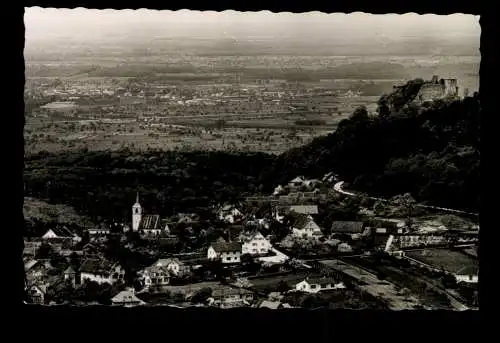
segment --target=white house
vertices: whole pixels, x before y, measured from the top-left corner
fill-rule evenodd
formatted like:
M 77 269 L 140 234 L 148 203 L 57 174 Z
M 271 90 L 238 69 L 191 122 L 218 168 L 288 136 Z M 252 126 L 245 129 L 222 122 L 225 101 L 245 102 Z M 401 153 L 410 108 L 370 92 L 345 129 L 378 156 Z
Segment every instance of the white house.
M 116 295 L 111 299 L 111 301 L 113 305 L 124 306 L 128 307 L 133 306 L 142 305 L 146 303 L 135 296 L 133 289 L 128 289 L 123 291 L 122 291 Z
M 299 176 L 293 179 L 288 183 L 289 187 L 293 188 L 302 186 L 304 183 L 305 179 L 303 177 Z
M 233 223 L 238 220 L 237 219 L 242 217 L 243 215 L 241 211 L 233 205 L 225 205 L 218 210 L 217 215 L 218 219 L 222 221 L 224 221 L 228 223 Z
M 291 221 L 292 235 L 296 237 L 303 238 L 318 238 L 322 236 L 322 232 L 320 227 L 318 226 L 310 215 L 293 215 Z
M 210 260 L 220 259 L 222 263 L 226 264 L 235 263 L 240 263 L 241 259 L 242 249 L 242 245 L 238 242 L 216 242 L 209 247 L 207 251 L 207 258 Z
M 74 233 L 70 230 L 64 226 L 58 226 L 48 230 L 42 237 L 42 239 L 48 240 L 53 239 L 70 239 L 74 242 L 77 243 L 81 241 L 81 237 Z
M 457 282 L 476 283 L 478 283 L 479 273 L 479 269 L 476 267 L 463 267 L 454 273 L 455 278 Z
M 242 254 L 264 254 L 268 252 L 272 247 L 270 241 L 263 236 L 259 231 L 253 233 L 248 235 L 243 235 L 240 237 L 240 241 L 242 244 Z
M 175 276 L 179 276 L 189 272 L 190 271 L 190 267 L 178 259 L 176 258 L 166 258 L 164 259 L 160 259 L 153 264 L 153 266 L 165 268 L 168 272 Z
M 170 272 L 163 266 L 152 265 L 152 266 L 146 268 L 140 272 L 145 287 L 148 288 L 154 286 L 164 286 L 170 284 Z
M 124 279 L 125 272 L 123 268 L 118 264 L 111 264 L 104 260 L 100 259 L 87 259 L 82 262 L 80 269 L 80 276 L 82 283 L 86 280 L 96 282 L 100 284 L 107 283 L 112 284 L 116 282 Z
M 300 282 L 295 285 L 295 290 L 310 293 L 316 293 L 321 291 L 337 289 L 342 289 L 346 286 L 341 282 L 337 282 L 332 278 L 322 277 L 324 278 L 307 278 Z

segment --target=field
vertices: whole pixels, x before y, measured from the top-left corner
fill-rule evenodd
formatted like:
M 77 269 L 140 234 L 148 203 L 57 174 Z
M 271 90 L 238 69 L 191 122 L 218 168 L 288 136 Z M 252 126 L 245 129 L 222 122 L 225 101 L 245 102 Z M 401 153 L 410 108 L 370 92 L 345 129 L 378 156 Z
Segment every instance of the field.
M 314 138 L 334 131 L 341 120 L 348 117 L 358 106 L 366 106 L 369 114 L 376 115 L 377 101 L 382 94 L 392 91 L 392 86 L 416 77 L 429 78 L 434 74 L 457 78 L 459 87 L 473 91 L 478 89 L 477 67 L 479 60 L 475 55 L 450 58 L 430 56 L 377 56 L 361 58 L 354 56 L 210 56 L 194 55 L 178 60 L 173 56 L 163 59 L 158 56 L 132 56 L 126 64 L 112 54 L 89 60 L 83 56 L 57 61 L 26 59 L 26 152 L 30 153 L 42 150 L 54 151 L 85 147 L 91 150 L 115 149 L 127 147 L 135 151 L 149 148 L 260 151 L 278 154 L 288 149 L 306 144 Z M 76 115 L 50 113 L 42 109 L 43 105 L 50 102 L 67 100 L 76 102 L 78 109 Z
M 445 249 L 428 249 L 426 250 L 409 252 L 405 253 L 410 257 L 428 264 L 438 268 L 442 268 L 447 271 L 452 272 L 456 272 L 463 268 L 468 267 L 478 267 L 479 263 L 478 260 L 458 251 L 453 251 Z

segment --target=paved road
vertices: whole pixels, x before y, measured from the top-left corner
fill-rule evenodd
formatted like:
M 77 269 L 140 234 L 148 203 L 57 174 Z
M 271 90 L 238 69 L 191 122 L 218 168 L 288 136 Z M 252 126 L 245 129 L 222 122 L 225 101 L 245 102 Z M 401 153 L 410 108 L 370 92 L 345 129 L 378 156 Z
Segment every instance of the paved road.
M 427 205 L 417 204 L 416 207 L 426 208 L 444 211 L 444 212 L 457 213 L 477 216 L 479 215 L 478 213 L 474 213 L 453 209 Z M 349 196 L 359 196 L 359 194 L 354 193 L 343 190 L 342 187 L 344 183 L 344 181 L 339 181 L 341 182 L 337 182 L 334 186 L 334 190 L 339 193 Z M 369 199 L 387 202 L 391 201 L 386 199 L 381 198 L 371 197 L 366 197 Z

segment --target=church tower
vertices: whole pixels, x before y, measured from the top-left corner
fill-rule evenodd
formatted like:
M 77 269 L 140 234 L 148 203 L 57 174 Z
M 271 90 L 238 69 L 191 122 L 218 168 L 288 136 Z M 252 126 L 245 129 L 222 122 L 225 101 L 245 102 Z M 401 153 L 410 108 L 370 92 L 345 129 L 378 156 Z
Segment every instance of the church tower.
M 142 217 L 142 208 L 139 202 L 139 194 L 137 191 L 136 200 L 136 201 L 132 208 L 132 231 L 136 231 L 140 228 L 139 227 Z

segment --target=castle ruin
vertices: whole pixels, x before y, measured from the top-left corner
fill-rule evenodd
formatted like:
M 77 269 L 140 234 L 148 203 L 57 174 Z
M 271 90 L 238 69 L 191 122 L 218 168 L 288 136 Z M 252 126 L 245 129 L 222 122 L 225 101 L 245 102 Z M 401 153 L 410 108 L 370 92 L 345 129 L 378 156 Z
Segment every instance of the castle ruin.
M 426 81 L 421 87 L 414 101 L 418 103 L 423 103 L 445 98 L 452 99 L 459 97 L 459 88 L 457 84 L 457 79 L 453 78 L 441 79 L 440 80 L 438 76 L 434 75 L 431 81 Z

